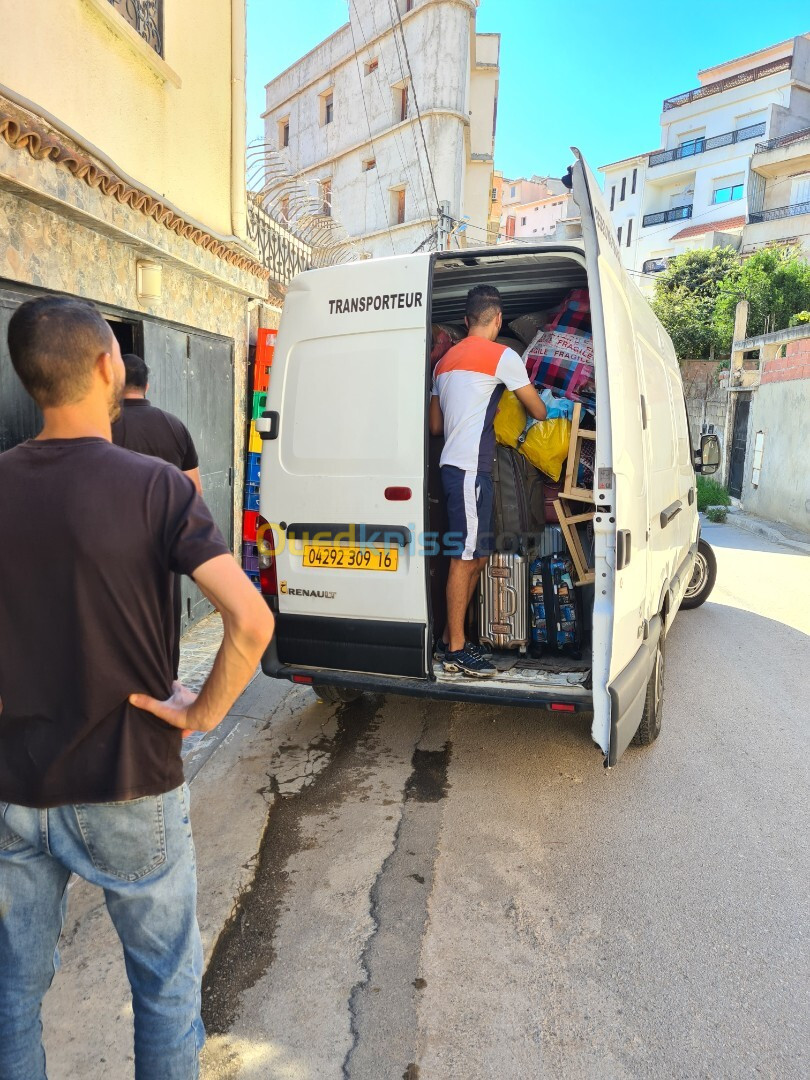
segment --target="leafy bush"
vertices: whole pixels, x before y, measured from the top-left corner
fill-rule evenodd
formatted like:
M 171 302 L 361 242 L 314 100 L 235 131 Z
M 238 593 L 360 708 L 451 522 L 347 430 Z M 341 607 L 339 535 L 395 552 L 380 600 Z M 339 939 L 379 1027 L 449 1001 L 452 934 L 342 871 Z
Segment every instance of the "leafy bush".
M 709 521 L 716 524 L 725 522 L 727 517 L 727 509 L 723 506 L 712 506 L 707 511 L 706 515 Z
M 731 502 L 727 489 L 717 481 L 709 476 L 697 475 L 697 503 L 699 511 L 704 511 L 709 507 L 730 506 Z
M 803 311 L 799 312 L 791 318 L 789 324 L 791 327 L 795 326 L 804 325 L 810 323 L 810 311 Z
M 736 271 L 728 275 L 719 283 L 714 310 L 714 328 L 720 348 L 727 352 L 731 347 L 736 306 L 739 300 L 747 299 L 750 305 L 747 332 L 749 337 L 786 328 L 794 314 L 810 307 L 810 265 L 794 247 L 774 247 L 759 250 L 746 259 Z
M 740 259 L 732 248 L 716 248 L 707 250 L 700 249 L 683 253 L 669 260 L 666 270 L 656 276 L 652 304 L 653 309 L 671 337 L 679 360 L 709 358 L 718 344 L 714 321 L 715 305 L 723 282 L 739 273 Z

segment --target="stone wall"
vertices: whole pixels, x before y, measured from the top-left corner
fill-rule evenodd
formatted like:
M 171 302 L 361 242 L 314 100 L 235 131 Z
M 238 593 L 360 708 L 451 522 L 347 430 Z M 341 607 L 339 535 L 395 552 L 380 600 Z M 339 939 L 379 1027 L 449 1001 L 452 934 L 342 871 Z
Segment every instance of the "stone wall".
M 692 445 L 697 447 L 702 432 L 713 430 L 723 444 L 728 395 L 727 388 L 727 372 L 717 373 L 718 361 L 684 361 L 681 366 Z

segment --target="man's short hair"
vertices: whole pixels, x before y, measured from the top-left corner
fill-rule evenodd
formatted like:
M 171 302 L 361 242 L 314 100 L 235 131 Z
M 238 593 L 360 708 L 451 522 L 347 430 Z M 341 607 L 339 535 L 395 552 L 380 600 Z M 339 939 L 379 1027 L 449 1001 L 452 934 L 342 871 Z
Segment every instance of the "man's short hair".
M 467 297 L 465 314 L 470 326 L 489 324 L 502 310 L 502 298 L 497 288 L 486 285 L 478 285 L 469 290 Z
M 130 387 L 145 390 L 148 384 L 149 374 L 149 369 L 144 359 L 138 355 L 133 353 L 127 353 L 122 356 L 126 374 L 125 381 L 126 388 Z
M 93 368 L 100 355 L 112 351 L 113 335 L 110 327 L 92 303 L 68 297 L 47 296 L 27 301 L 20 305 L 10 319 L 7 334 L 9 351 L 14 368 L 26 390 L 41 408 L 70 404 L 82 399 L 90 389 Z

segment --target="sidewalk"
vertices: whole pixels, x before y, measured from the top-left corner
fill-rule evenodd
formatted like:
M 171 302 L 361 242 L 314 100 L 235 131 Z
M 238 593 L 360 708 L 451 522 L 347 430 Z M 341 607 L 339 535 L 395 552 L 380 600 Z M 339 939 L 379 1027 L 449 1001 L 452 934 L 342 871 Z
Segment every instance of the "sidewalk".
M 782 523 L 760 518 L 735 507 L 728 507 L 728 523 L 737 527 L 763 536 L 772 542 L 785 546 L 805 554 L 810 554 L 810 533 L 795 529 Z

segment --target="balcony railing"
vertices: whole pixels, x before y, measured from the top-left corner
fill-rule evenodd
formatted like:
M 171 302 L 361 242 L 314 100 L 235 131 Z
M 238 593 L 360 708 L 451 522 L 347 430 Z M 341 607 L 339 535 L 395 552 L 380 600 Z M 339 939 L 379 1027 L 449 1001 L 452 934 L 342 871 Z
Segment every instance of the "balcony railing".
M 285 287 L 294 276 L 312 266 L 311 248 L 274 220 L 248 196 L 248 236 L 255 244 L 259 253 L 260 260 L 271 273 L 274 282 Z
M 653 274 L 663 272 L 667 268 L 669 261 L 669 257 L 662 257 L 660 258 L 655 258 L 644 261 L 642 268 L 642 273 L 647 274 Z
M 752 224 L 781 219 L 803 214 L 810 214 L 810 202 L 801 202 L 778 208 L 757 212 L 750 213 L 748 221 Z
M 810 140 L 810 128 L 781 136 L 762 143 L 757 143 L 754 148 L 754 153 L 757 154 L 769 151 L 774 149 L 791 145 L 794 143 Z
M 721 92 L 771 75 L 791 68 L 792 60 L 792 55 L 769 63 L 721 80 L 701 86 L 683 94 L 666 99 L 663 104 L 663 110 L 668 111 Z
M 763 122 L 709 138 L 700 138 L 692 140 L 674 149 L 656 152 L 649 155 L 648 162 L 650 167 L 660 165 L 675 160 L 691 157 L 717 148 L 731 145 L 760 136 L 765 132 L 766 124 Z
M 137 32 L 159 55 L 163 57 L 163 0 L 108 0 L 111 4 Z
M 692 204 L 673 208 L 668 210 L 645 215 L 642 220 L 643 227 L 670 222 L 674 222 L 691 218 L 692 214 Z

